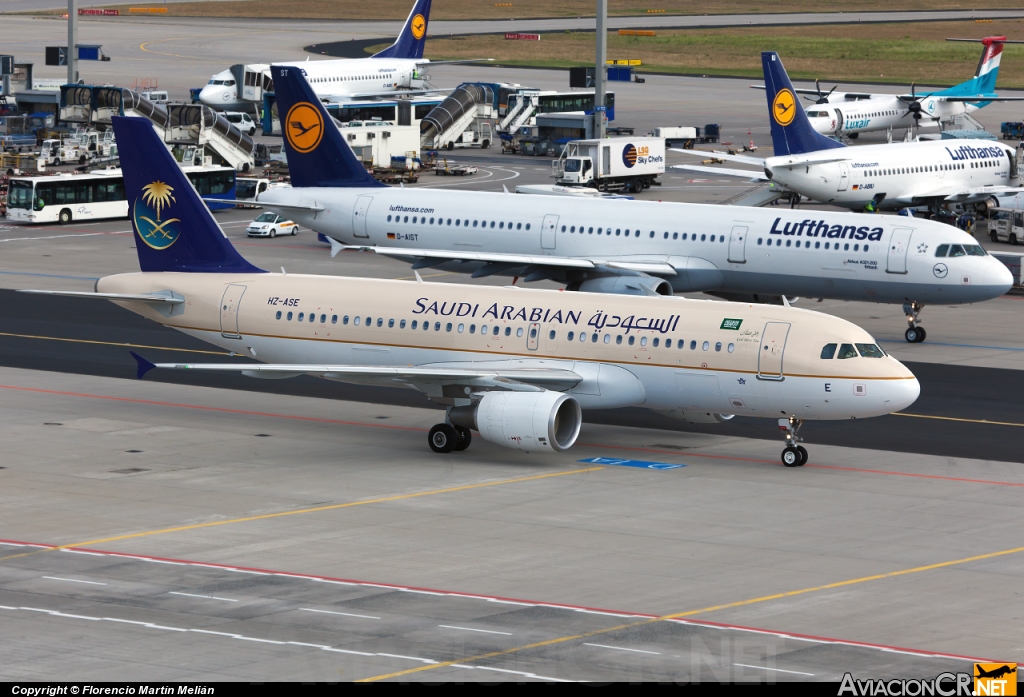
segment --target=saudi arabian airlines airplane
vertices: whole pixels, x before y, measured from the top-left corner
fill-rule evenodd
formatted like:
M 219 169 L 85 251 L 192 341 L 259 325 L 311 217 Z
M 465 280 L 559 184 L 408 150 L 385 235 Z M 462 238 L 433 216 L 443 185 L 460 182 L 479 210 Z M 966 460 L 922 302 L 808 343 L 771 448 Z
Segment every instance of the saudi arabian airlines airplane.
M 950 88 L 917 93 L 912 85 L 910 94 L 865 93 L 859 92 L 835 92 L 835 87 L 824 95 L 816 81 L 816 89 L 793 89 L 794 93 L 816 96 L 815 104 L 806 108 L 807 116 L 813 129 L 824 135 L 846 135 L 855 140 L 860 133 L 898 128 L 933 126 L 952 122 L 957 115 L 972 113 L 995 101 L 1024 101 L 1021 97 L 1000 97 L 995 91 L 999 67 L 1004 44 L 1024 42 L 1007 40 L 1004 35 L 979 39 L 948 39 L 948 41 L 979 42 L 984 46 L 974 77 Z M 754 89 L 765 89 L 765 85 L 753 85 Z
M 397 93 L 412 94 L 439 91 L 432 89 L 422 89 L 424 77 L 423 69 L 426 65 L 478 62 L 478 60 L 432 61 L 423 57 L 432 0 L 417 0 L 394 44 L 371 57 L 360 59 L 311 60 L 282 64 L 300 68 L 307 77 L 316 95 L 321 99 L 393 96 Z M 230 69 L 214 75 L 198 96 L 203 104 L 219 110 L 246 109 L 255 103 L 240 96 L 239 75 Z M 268 64 L 245 65 L 245 75 L 266 92 L 274 92 Z
M 283 131 L 293 186 L 261 193 L 259 203 L 349 246 L 414 262 L 414 268 L 434 266 L 479 277 L 493 275 L 566 283 L 568 290 L 645 295 L 704 291 L 727 299 L 765 301 L 771 296 L 805 296 L 904 304 L 910 327 L 908 341 L 922 341 L 926 333 L 917 324 L 917 315 L 925 303 L 973 303 L 1000 296 L 1012 286 L 1012 276 L 998 260 L 988 257 L 972 237 L 955 228 L 934 222 L 900 217 L 622 200 L 578 200 L 572 197 L 387 187 L 375 181 L 357 160 L 300 73 L 288 66 L 273 66 L 280 114 L 287 114 Z M 625 138 L 614 155 L 625 160 L 633 145 Z
M 850 322 L 819 313 L 782 306 L 701 301 L 667 297 L 638 297 L 265 272 L 240 257 L 148 122 L 143 118 L 113 117 L 141 271 L 99 278 L 95 292 L 29 291 L 104 298 L 156 322 L 264 363 L 154 364 L 137 355 L 140 377 L 151 368 L 242 373 L 253 377 L 282 378 L 307 374 L 341 382 L 412 387 L 447 408 L 446 420 L 430 429 L 429 444 L 437 453 L 466 449 L 475 429 L 484 440 L 521 451 L 560 452 L 572 446 L 580 432 L 582 409 L 642 406 L 692 420 L 723 421 L 736 414 L 778 419 L 787 441 L 782 460 L 788 466 L 801 466 L 808 458 L 797 433 L 804 420 L 865 418 L 904 409 L 919 397 L 919 383 L 905 366 L 883 352 L 871 336 Z
M 775 156 L 762 158 L 716 153 L 714 157 L 761 167 L 762 172 L 691 165 L 676 165 L 680 169 L 773 181 L 785 188 L 814 200 L 854 210 L 874 207 L 880 210 L 895 210 L 909 206 L 928 206 L 934 210 L 952 204 L 971 204 L 986 203 L 995 197 L 1022 191 L 1019 166 L 1024 155 L 1024 148 L 1012 149 L 997 142 L 980 140 L 931 140 L 847 147 L 814 131 L 797 101 L 793 86 L 776 52 L 764 52 L 762 56 L 771 131 Z M 685 154 L 706 157 L 706 152 L 676 150 Z

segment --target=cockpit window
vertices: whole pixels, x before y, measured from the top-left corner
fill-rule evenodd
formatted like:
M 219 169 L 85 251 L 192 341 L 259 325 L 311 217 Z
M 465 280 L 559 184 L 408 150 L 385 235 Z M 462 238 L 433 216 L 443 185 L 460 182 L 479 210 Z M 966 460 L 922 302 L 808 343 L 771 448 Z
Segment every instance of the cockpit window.
M 835 343 L 829 343 L 824 346 L 821 351 L 820 358 L 823 359 L 829 360 L 833 359 L 838 345 Z
M 862 357 L 877 358 L 885 357 L 885 353 L 877 345 L 873 344 L 858 343 L 856 346 L 859 352 Z
M 845 344 L 845 343 L 840 346 L 837 358 L 842 359 L 856 358 L 859 354 L 852 344 Z
M 946 244 L 938 246 L 936 250 L 935 257 L 945 257 L 947 256 L 950 245 Z
M 962 245 L 951 245 L 949 256 L 952 257 L 956 257 L 965 256 L 966 254 Z
M 987 254 L 983 248 L 979 245 L 964 245 L 964 248 L 969 256 L 986 256 Z

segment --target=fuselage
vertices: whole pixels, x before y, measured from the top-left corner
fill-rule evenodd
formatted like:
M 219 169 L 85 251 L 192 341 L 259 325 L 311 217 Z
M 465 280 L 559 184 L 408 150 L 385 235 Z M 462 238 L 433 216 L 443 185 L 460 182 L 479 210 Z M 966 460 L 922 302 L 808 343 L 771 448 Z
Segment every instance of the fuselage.
M 394 92 L 414 86 L 414 80 L 420 80 L 418 66 L 429 63 L 425 59 L 366 58 L 362 59 L 343 59 L 279 63 L 281 65 L 292 66 L 300 68 L 317 96 L 322 98 L 341 97 L 358 94 Z M 252 103 L 241 98 L 235 76 L 231 70 L 226 70 L 213 76 L 207 85 L 200 91 L 199 99 L 206 105 L 219 110 L 228 110 L 241 108 Z M 269 76 L 269 64 L 245 66 L 249 70 L 254 70 L 261 74 L 266 86 L 264 91 L 273 92 L 273 86 Z
M 649 261 L 671 264 L 677 274 L 666 278 L 677 292 L 711 291 L 733 293 L 822 297 L 890 303 L 919 302 L 969 303 L 990 299 L 1006 292 L 1013 281 L 1006 267 L 992 257 L 967 255 L 938 259 L 935 255 L 941 244 L 977 247 L 974 238 L 949 225 L 898 216 L 869 216 L 861 214 L 622 200 L 582 200 L 560 197 L 382 187 L 373 189 L 301 188 L 272 190 L 260 195 L 260 201 L 273 210 L 273 202 L 324 207 L 317 212 L 283 209 L 301 224 L 350 244 L 409 249 L 413 259 L 417 249 L 447 250 L 581 258 L 608 261 Z M 461 262 L 440 267 L 469 274 L 481 268 L 481 263 Z M 521 264 L 509 267 L 505 275 L 525 275 Z M 936 265 L 944 265 L 946 273 L 936 273 Z
M 179 310 L 164 314 L 138 302 L 118 302 L 127 309 L 221 347 L 271 363 L 300 364 L 496 368 L 564 368 L 584 377 L 570 392 L 583 408 L 649 407 L 655 409 L 685 409 L 776 418 L 839 419 L 878 416 L 907 407 L 920 394 L 917 380 L 901 363 L 879 351 L 873 338 L 862 329 L 837 317 L 787 307 L 655 297 L 642 298 L 540 290 L 268 273 L 241 274 L 133 273 L 100 278 L 96 290 L 106 293 L 150 293 L 171 290 L 185 299 Z
M 765 160 L 765 170 L 773 181 L 815 200 L 859 211 L 877 196 L 885 194 L 877 208 L 891 210 L 937 201 L 968 202 L 984 200 L 992 195 L 975 189 L 1015 186 L 1017 170 L 1014 150 L 995 142 L 975 140 L 943 140 L 861 146 L 818 151 L 806 154 L 771 157 Z
M 974 104 L 958 101 L 945 100 L 937 96 L 921 98 L 921 119 L 916 123 L 908 107 L 909 103 L 900 99 L 895 95 L 877 94 L 868 99 L 845 99 L 843 93 L 836 93 L 826 103 L 810 105 L 806 109 L 808 118 L 814 130 L 824 135 L 834 135 L 840 132 L 849 135 L 881 130 L 907 128 L 915 125 L 924 126 L 936 126 L 938 121 L 949 121 L 959 114 L 975 112 L 979 107 Z

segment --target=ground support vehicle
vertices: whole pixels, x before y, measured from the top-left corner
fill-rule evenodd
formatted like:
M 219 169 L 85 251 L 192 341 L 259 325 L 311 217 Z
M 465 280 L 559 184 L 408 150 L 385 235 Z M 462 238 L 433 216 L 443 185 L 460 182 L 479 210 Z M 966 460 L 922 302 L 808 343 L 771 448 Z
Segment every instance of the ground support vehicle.
M 665 140 L 658 137 L 640 137 L 636 138 L 615 138 L 569 141 L 559 159 L 552 161 L 552 172 L 561 186 L 588 186 L 603 191 L 617 191 L 626 190 L 639 193 L 657 182 L 657 177 L 665 172 Z
M 478 172 L 478 168 L 473 166 L 463 165 L 459 165 L 454 162 L 443 159 L 435 164 L 433 170 L 435 175 L 454 176 L 464 176 L 474 174 Z
M 1007 140 L 1016 139 L 1024 139 L 1024 122 L 1002 122 L 1000 126 L 1001 136 L 1002 138 Z
M 1024 240 L 1024 211 L 1004 208 L 990 208 L 983 217 L 976 218 L 974 226 L 974 233 L 976 237 L 988 236 L 993 242 L 1007 242 L 1012 245 L 1021 244 Z
M 279 235 L 296 235 L 298 230 L 298 225 L 293 221 L 281 215 L 271 212 L 263 213 L 247 226 L 246 233 L 248 237 L 268 237 L 273 238 Z

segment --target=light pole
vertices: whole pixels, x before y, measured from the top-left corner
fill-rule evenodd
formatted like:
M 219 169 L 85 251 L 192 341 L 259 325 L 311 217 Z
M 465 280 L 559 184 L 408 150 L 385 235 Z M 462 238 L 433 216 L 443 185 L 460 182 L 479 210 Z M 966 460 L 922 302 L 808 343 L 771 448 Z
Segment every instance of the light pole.
M 606 134 L 605 106 L 606 56 L 607 32 L 606 28 L 607 18 L 607 0 L 597 0 L 596 33 L 596 61 L 594 79 L 595 92 L 594 97 L 593 134 L 594 138 L 604 138 Z
M 77 83 L 78 79 L 77 61 L 77 8 L 78 0 L 68 0 L 68 44 L 66 60 L 68 72 L 67 82 L 70 84 Z

